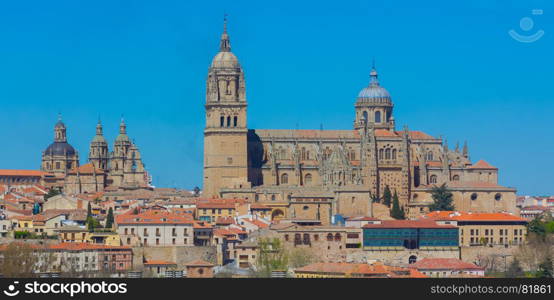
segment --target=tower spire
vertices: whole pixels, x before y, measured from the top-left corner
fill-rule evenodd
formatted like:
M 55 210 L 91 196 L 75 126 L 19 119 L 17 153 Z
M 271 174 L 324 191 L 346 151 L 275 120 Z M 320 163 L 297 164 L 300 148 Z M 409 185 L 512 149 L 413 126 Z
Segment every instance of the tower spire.
M 225 12 L 224 17 L 224 26 L 223 31 L 220 42 L 220 52 L 230 52 L 231 50 L 230 42 L 228 33 L 227 32 L 227 16 L 228 16 Z
M 100 136 L 103 135 L 103 129 L 100 118 L 99 116 L 96 128 L 96 135 Z
M 126 134 L 126 126 L 123 116 L 121 117 L 120 128 L 120 134 Z

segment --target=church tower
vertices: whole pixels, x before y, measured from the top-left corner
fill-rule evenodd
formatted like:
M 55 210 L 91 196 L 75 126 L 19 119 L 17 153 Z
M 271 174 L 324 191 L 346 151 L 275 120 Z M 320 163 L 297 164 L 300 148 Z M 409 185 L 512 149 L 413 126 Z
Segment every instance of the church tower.
M 67 142 L 66 127 L 61 119 L 61 115 L 59 115 L 58 120 L 54 127 L 54 142 L 50 144 L 42 154 L 41 170 L 49 172 L 65 174 L 71 169 L 79 167 L 79 159 L 78 152 Z
M 204 163 L 203 196 L 208 197 L 217 197 L 221 188 L 249 187 L 248 176 L 247 147 L 247 105 L 245 93 L 245 84 L 244 73 L 237 58 L 231 51 L 229 36 L 227 32 L 227 23 L 225 19 L 220 42 L 220 51 L 213 59 L 208 71 L 205 109 L 206 113 L 206 125 L 204 133 Z
M 116 138 L 114 144 L 113 151 L 111 154 L 109 166 L 109 176 L 111 181 L 113 185 L 117 186 L 121 186 L 124 181 L 124 171 L 126 167 L 127 159 L 127 153 L 131 145 L 130 139 L 127 135 L 126 130 L 126 125 L 123 118 L 121 118 L 119 134 Z
M 359 130 L 364 129 L 366 123 L 373 123 L 375 129 L 380 129 L 395 130 L 395 125 L 393 115 L 393 104 L 390 95 L 386 89 L 381 86 L 378 80 L 378 74 L 374 66 L 370 73 L 370 82 L 368 86 L 364 88 L 359 92 L 355 106 L 356 114 L 354 124 L 354 129 Z
M 96 135 L 92 140 L 90 144 L 89 155 L 89 161 L 93 164 L 96 169 L 107 170 L 108 168 L 109 153 L 108 150 L 108 144 L 106 140 L 103 135 L 103 128 L 99 119 L 96 128 Z

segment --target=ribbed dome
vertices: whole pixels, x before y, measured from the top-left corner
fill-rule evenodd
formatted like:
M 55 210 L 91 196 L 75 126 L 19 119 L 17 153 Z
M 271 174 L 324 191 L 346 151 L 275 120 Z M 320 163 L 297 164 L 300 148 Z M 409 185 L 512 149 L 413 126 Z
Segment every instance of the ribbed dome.
M 372 69 L 370 76 L 370 84 L 366 87 L 361 90 L 358 95 L 358 102 L 368 102 L 387 103 L 391 103 L 391 97 L 388 91 L 384 88 L 380 86 L 378 79 L 378 75 L 376 70 Z
M 55 142 L 51 144 L 50 144 L 45 151 L 45 154 L 48 155 L 62 156 L 65 155 L 71 156 L 75 155 L 76 151 L 75 150 L 71 145 L 66 142 Z
M 115 142 L 130 142 L 130 141 L 129 137 L 125 134 L 120 134 L 116 137 Z
M 213 59 L 211 65 L 212 68 L 240 68 L 240 65 L 238 59 L 232 52 L 222 51 L 217 54 Z
M 92 138 L 92 142 L 97 143 L 107 143 L 106 138 L 105 140 L 104 136 L 100 135 L 95 135 L 93 139 Z

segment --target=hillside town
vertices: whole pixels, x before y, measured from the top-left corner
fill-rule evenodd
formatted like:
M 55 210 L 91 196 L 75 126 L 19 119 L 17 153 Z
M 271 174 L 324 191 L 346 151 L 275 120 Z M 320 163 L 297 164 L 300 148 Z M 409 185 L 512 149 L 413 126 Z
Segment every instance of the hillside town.
M 70 143 L 71 126 L 66 126 L 60 114 L 54 124 L 54 140 L 41 152 L 37 151 L 37 169 L 0 169 L 0 272 L 3 277 L 227 278 L 269 277 L 318 278 L 419 278 L 552 277 L 552 247 L 554 239 L 554 196 L 517 196 L 517 189 L 499 185 L 499 169 L 483 159 L 472 159 L 467 141 L 450 148 L 446 139 L 408 128 L 397 129 L 391 94 L 380 84 L 375 66 L 370 70 L 369 81 L 355 99 L 352 130 L 252 129 L 247 127 L 244 71 L 231 47 L 226 20 L 217 53 L 209 66 L 206 87 L 204 145 L 202 188 L 180 189 L 155 186 L 145 164 L 150 158 L 142 156 L 136 141 L 128 136 L 127 122 L 121 118 L 117 137 L 111 144 L 104 138 L 102 121 L 91 125 L 89 155 L 85 160 Z

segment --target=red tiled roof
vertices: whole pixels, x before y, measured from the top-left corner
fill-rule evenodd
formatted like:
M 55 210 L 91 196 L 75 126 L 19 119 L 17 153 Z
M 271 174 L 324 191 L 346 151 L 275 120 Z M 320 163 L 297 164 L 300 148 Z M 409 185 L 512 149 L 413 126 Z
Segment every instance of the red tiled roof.
M 468 167 L 468 169 L 494 169 L 496 170 L 497 168 L 491 165 L 487 162 L 483 160 L 479 160 L 478 162 Z
M 429 220 L 385 220 L 380 222 L 382 224 L 368 224 L 363 226 L 363 228 L 456 228 L 455 226 L 449 225 L 438 225 L 435 221 Z
M 42 176 L 46 174 L 48 173 L 43 171 L 37 170 L 20 170 L 4 169 L 0 169 L 0 176 L 29 176 L 33 177 Z
M 176 265 L 176 263 L 175 262 L 160 260 L 148 260 L 143 264 L 146 265 Z
M 99 174 L 103 174 L 104 172 L 103 170 L 96 168 L 95 167 L 92 163 L 88 163 L 83 165 L 82 165 L 77 168 L 74 168 L 69 171 L 69 173 L 74 174 L 75 174 L 78 172 L 82 174 L 92 174 L 94 173 Z
M 62 242 L 64 243 L 55 244 L 50 246 L 50 249 L 59 250 L 79 251 L 86 250 L 100 250 L 119 249 L 123 249 L 130 250 L 131 252 L 131 247 L 125 246 L 113 246 L 101 244 L 82 243 L 74 242 Z
M 458 259 L 454 258 L 425 258 L 418 261 L 408 266 L 411 268 L 415 268 L 420 270 L 424 269 L 425 270 L 445 270 L 443 269 L 452 270 L 484 270 L 484 268 L 471 263 L 468 263 Z
M 322 262 L 318 263 L 315 263 L 296 269 L 295 272 L 300 273 L 323 273 L 339 275 L 362 275 L 380 277 L 427 277 L 419 272 L 412 272 L 412 270 L 406 268 L 386 266 L 380 263 L 371 264 L 355 263 L 343 263 Z M 404 271 L 406 275 L 399 275 L 400 271 Z
M 422 219 L 435 220 L 443 220 L 466 221 L 520 221 L 527 221 L 524 219 L 508 213 L 492 213 L 470 212 L 441 211 L 434 211 L 423 216 Z

